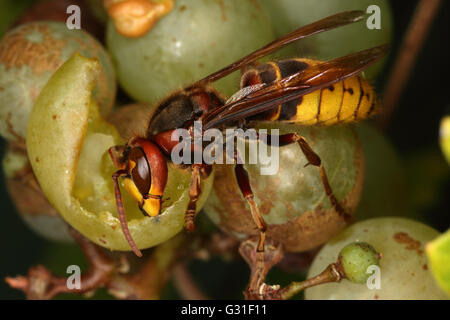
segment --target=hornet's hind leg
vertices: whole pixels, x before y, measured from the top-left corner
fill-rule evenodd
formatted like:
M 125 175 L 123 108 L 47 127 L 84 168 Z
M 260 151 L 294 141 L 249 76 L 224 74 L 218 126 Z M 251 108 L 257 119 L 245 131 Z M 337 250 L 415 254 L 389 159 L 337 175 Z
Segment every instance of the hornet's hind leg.
M 347 221 L 350 221 L 351 216 L 340 204 L 336 198 L 329 183 L 329 181 L 325 170 L 320 158 L 312 149 L 305 138 L 301 136 L 296 133 L 288 133 L 290 134 L 279 135 L 279 146 L 288 145 L 297 142 L 306 158 L 307 158 L 308 162 L 305 166 L 312 165 L 318 168 L 320 174 L 321 180 L 325 190 L 326 194 L 334 208 L 337 213 L 341 216 Z M 259 139 L 269 145 L 271 145 L 271 135 L 264 135 L 260 134 Z
M 236 178 L 240 189 L 245 199 L 249 205 L 253 220 L 259 231 L 259 241 L 256 247 L 256 255 L 253 260 L 256 265 L 254 266 L 250 283 L 248 289 L 249 293 L 254 297 L 259 296 L 260 298 L 264 297 L 263 291 L 265 283 L 264 282 L 266 273 L 271 262 L 267 260 L 265 247 L 267 226 L 259 211 L 258 207 L 255 201 L 247 172 L 239 160 L 239 156 L 236 149 L 234 155 L 236 161 L 235 170 Z M 320 158 L 312 149 L 305 138 L 295 133 L 290 133 L 279 136 L 279 146 L 289 145 L 297 142 L 308 161 L 307 165 L 313 165 L 318 167 L 323 186 L 328 197 L 336 212 L 347 221 L 350 219 L 351 215 L 345 211 L 339 203 L 333 193 L 326 173 Z M 272 136 L 259 134 L 258 139 L 271 146 Z

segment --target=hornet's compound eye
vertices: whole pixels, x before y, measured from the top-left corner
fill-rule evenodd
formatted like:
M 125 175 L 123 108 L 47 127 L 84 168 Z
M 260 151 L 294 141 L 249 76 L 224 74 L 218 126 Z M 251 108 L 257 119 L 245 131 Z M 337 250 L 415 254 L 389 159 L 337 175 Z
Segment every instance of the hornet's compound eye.
M 151 184 L 151 176 L 150 167 L 147 159 L 143 150 L 139 147 L 134 147 L 129 151 L 128 156 L 128 171 L 134 183 L 138 189 L 141 195 L 145 195 L 149 193 L 150 188 Z

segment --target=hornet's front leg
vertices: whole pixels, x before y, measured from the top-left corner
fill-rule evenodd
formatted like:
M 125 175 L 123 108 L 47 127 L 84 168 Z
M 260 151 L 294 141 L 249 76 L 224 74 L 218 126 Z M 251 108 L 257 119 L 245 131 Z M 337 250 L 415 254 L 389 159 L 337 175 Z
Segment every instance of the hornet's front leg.
M 212 170 L 212 166 L 205 164 L 192 164 L 192 174 L 190 182 L 189 193 L 189 201 L 185 216 L 185 227 L 188 232 L 194 231 L 195 227 L 195 219 L 196 215 L 197 203 L 199 197 L 201 193 L 201 180 L 208 178 Z
M 254 257 L 255 263 L 252 273 L 249 285 L 247 289 L 251 296 L 259 296 L 260 290 L 264 284 L 265 277 L 267 273 L 267 268 L 265 258 L 266 224 L 260 213 L 258 206 L 255 201 L 253 192 L 250 183 L 248 174 L 239 158 L 238 152 L 236 149 L 234 152 L 235 163 L 236 161 L 235 170 L 235 174 L 241 193 L 249 205 L 252 218 L 259 232 L 259 239 Z

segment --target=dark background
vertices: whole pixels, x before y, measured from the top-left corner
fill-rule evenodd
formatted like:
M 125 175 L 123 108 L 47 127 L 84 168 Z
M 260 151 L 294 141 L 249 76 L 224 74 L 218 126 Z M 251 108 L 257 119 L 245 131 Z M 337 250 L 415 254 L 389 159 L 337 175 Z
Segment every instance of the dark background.
M 437 159 L 436 161 L 423 161 L 423 165 L 418 167 L 426 173 L 434 173 L 435 166 L 443 166 L 445 175 L 436 177 L 437 193 L 433 202 L 423 209 L 421 213 L 429 224 L 440 231 L 445 231 L 450 225 L 450 181 L 438 143 L 439 123 L 442 116 L 450 111 L 450 45 L 450 1 L 444 0 L 416 64 L 387 133 L 403 160 L 414 159 L 428 158 Z M 28 229 L 17 214 L 5 188 L 3 171 L 0 169 L 0 212 L 1 216 L 0 229 L 0 299 L 24 298 L 21 293 L 11 289 L 3 282 L 3 278 L 8 275 L 26 274 L 29 267 L 38 263 L 46 264 L 55 272 L 63 273 L 65 269 L 64 257 L 70 257 L 71 263 L 83 260 L 79 249 L 73 246 L 53 244 L 37 236 Z M 399 1 L 391 1 L 394 19 L 394 39 L 391 47 L 396 52 L 418 1 Z M 243 263 L 227 266 L 214 259 L 211 263 L 194 266 L 201 275 L 217 273 L 238 275 L 233 283 L 245 283 L 248 273 Z M 238 292 L 243 288 L 225 288 L 223 282 L 217 281 L 213 278 L 205 287 L 211 296 L 224 295 L 223 290 Z M 417 189 L 428 188 L 419 178 L 424 175 L 412 171 L 408 171 L 408 179 Z M 384 78 L 393 62 L 395 54 L 390 57 L 384 73 Z M 5 144 L 1 139 L 0 144 L 0 156 L 3 157 Z M 382 93 L 382 86 L 378 85 L 378 91 Z M 383 76 L 378 84 L 384 83 Z M 49 257 L 60 257 L 55 259 Z

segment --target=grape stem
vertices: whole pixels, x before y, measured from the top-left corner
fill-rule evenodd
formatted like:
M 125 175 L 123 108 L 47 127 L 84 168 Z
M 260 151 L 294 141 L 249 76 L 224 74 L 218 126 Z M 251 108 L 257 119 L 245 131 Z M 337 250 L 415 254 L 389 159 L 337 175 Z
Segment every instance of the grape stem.
M 306 289 L 315 286 L 327 283 L 336 282 L 340 282 L 344 277 L 342 272 L 340 269 L 339 264 L 333 263 L 329 265 L 324 271 L 318 275 L 312 278 L 299 282 L 293 282 L 287 286 L 277 292 L 278 298 L 284 300 L 292 298 L 293 296 Z
M 88 292 L 104 284 L 114 271 L 114 265 L 111 259 L 97 246 L 93 244 L 72 228 L 69 228 L 71 234 L 83 251 L 88 259 L 89 265 L 89 270 L 81 276 L 81 289 L 69 289 L 67 285 L 67 278 L 53 275 L 46 267 L 40 265 L 30 268 L 28 277 L 20 276 L 14 278 L 8 277 L 4 280 L 12 287 L 24 291 L 28 300 L 45 299 L 50 299 L 61 293 L 71 292 L 82 293 Z
M 417 6 L 413 17 L 400 49 L 399 53 L 394 64 L 394 67 L 389 76 L 388 82 L 385 88 L 383 103 L 383 112 L 378 121 L 379 127 L 383 129 L 387 128 L 392 118 L 394 112 L 411 72 L 418 54 L 422 47 L 431 24 L 438 10 L 441 0 L 421 0 Z
M 284 257 L 284 253 L 280 245 L 268 238 L 267 248 L 265 252 L 264 263 L 263 268 L 258 267 L 258 258 L 256 250 L 257 242 L 255 239 L 249 239 L 242 243 L 239 249 L 241 255 L 251 268 L 251 274 L 249 284 L 244 294 L 246 299 L 288 300 L 298 293 L 307 288 L 326 283 L 335 282 L 340 282 L 345 276 L 339 263 L 332 263 L 320 274 L 312 278 L 299 282 L 292 282 L 287 286 L 280 289 L 280 285 L 269 285 L 265 282 L 266 276 L 270 269 L 281 261 Z
M 30 268 L 28 276 L 6 277 L 5 281 L 13 288 L 21 290 L 25 293 L 27 299 L 49 300 L 59 294 L 64 293 L 90 294 L 100 287 L 106 287 L 109 293 L 119 299 L 159 299 L 161 291 L 169 278 L 174 263 L 178 257 L 178 251 L 184 240 L 177 237 L 157 247 L 140 263 L 137 271 L 131 274 L 128 261 L 127 255 L 122 253 L 118 255 L 107 254 L 106 250 L 88 240 L 75 230 L 70 227 L 70 232 L 84 253 L 89 263 L 89 269 L 81 275 L 79 290 L 67 287 L 67 278 L 53 275 L 48 269 L 40 265 Z M 135 258 L 128 255 L 130 260 Z
M 266 277 L 271 268 L 280 262 L 284 256 L 284 252 L 281 245 L 270 238 L 266 239 L 265 248 L 264 252 L 258 252 L 257 250 L 259 243 L 259 238 L 251 238 L 241 243 L 238 251 L 250 267 L 250 278 L 248 286 L 244 293 L 245 299 L 249 300 L 278 299 L 276 297 L 280 287 L 277 285 L 272 286 L 265 283 Z

